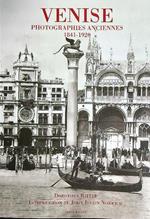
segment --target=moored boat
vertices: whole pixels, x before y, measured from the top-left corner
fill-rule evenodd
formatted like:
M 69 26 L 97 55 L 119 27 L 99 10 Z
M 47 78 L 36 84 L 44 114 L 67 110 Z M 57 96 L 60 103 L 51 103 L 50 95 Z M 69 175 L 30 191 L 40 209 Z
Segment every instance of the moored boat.
M 146 177 L 150 177 L 150 172 L 143 171 L 145 170 L 142 168 L 135 168 L 131 169 L 117 168 L 109 167 L 108 169 L 108 173 L 115 175 L 119 175 L 132 176 L 137 176 L 139 175 L 139 171 L 143 170 L 142 171 L 142 176 Z
M 129 169 L 121 168 L 116 168 L 110 167 L 109 166 L 108 171 L 115 175 L 119 175 L 134 176 L 138 176 L 139 175 L 139 171 L 142 169 L 138 168 Z
M 62 179 L 72 187 L 78 189 L 98 190 L 109 191 L 127 192 L 137 192 L 141 190 L 142 188 L 142 174 L 139 174 L 140 178 L 138 182 L 136 183 L 117 182 L 115 183 L 111 181 L 103 180 L 102 182 L 98 182 L 95 180 L 91 181 L 90 178 L 86 177 L 87 178 L 71 178 L 71 176 L 70 174 L 66 174 L 61 171 L 59 165 L 58 167 L 58 171 L 59 175 L 61 178 Z

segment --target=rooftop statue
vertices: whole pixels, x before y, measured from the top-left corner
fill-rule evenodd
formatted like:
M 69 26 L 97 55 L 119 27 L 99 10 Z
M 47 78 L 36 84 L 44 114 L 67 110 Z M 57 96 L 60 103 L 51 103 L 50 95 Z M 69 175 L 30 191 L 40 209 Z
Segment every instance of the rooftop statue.
M 68 52 L 69 52 L 68 49 L 78 50 L 76 51 L 81 52 L 83 51 L 80 50 L 80 46 L 81 42 L 79 39 L 75 41 L 74 39 L 70 39 L 66 37 L 66 41 L 70 43 L 69 44 L 65 44 L 56 52 L 52 54 L 56 54 L 59 53 L 63 48 L 63 53 Z

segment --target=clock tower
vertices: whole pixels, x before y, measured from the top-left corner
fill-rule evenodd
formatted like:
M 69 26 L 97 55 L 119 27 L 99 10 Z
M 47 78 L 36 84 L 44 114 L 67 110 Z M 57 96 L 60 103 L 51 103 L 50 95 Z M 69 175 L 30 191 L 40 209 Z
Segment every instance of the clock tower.
M 29 53 L 27 46 L 27 44 L 23 53 L 21 52 L 19 53 L 18 58 L 16 62 L 15 61 L 13 66 L 14 74 L 14 78 L 16 82 L 16 96 L 18 100 L 18 108 L 17 112 L 18 124 L 18 138 L 21 131 L 22 130 L 26 130 L 24 129 L 28 128 L 33 131 L 31 131 L 31 132 L 35 133 L 34 129 L 36 129 L 36 127 L 34 127 L 37 122 L 37 118 L 38 116 L 36 115 L 37 111 L 37 100 L 38 86 L 39 68 L 38 63 L 34 61 L 34 58 L 33 53 Z M 18 141 L 23 145 L 18 145 L 21 146 L 25 146 L 23 141 Z M 32 145 L 32 142 L 29 144 Z

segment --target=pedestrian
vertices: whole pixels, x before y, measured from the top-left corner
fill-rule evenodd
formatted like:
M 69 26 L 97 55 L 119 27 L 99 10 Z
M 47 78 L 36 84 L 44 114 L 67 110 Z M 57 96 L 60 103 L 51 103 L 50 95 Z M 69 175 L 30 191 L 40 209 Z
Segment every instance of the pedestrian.
M 81 158 L 79 157 L 77 157 L 74 162 L 72 173 L 71 178 L 73 178 L 74 173 L 75 175 L 75 179 L 77 177 L 78 173 L 78 169 L 81 163 Z

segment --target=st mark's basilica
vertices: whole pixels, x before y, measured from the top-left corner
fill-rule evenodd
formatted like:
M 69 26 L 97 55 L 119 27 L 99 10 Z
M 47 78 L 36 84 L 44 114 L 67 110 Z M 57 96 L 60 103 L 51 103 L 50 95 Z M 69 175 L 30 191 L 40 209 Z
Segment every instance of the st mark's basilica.
M 127 48 L 126 60 L 119 62 L 112 59 L 112 51 L 110 48 L 110 59 L 106 62 L 104 57 L 102 55 L 102 50 L 99 46 L 96 36 L 91 40 L 90 38 L 86 54 L 86 66 L 85 75 L 86 79 L 84 91 L 80 93 L 78 105 L 78 129 L 78 144 L 83 146 L 96 144 L 96 150 L 100 150 L 100 148 L 106 148 L 108 153 L 111 153 L 113 148 L 122 148 L 133 150 L 133 148 L 147 150 L 150 146 L 150 72 L 150 65 L 148 61 L 148 54 L 146 48 L 145 51 L 146 60 L 143 62 L 136 61 L 136 57 L 132 45 L 132 39 L 130 36 L 129 48 Z M 93 134 L 95 139 L 93 144 Z M 143 53 L 144 55 L 144 48 Z

